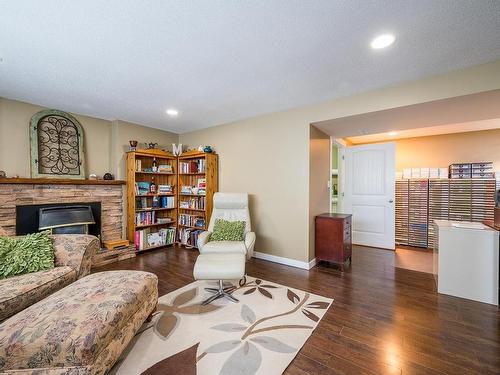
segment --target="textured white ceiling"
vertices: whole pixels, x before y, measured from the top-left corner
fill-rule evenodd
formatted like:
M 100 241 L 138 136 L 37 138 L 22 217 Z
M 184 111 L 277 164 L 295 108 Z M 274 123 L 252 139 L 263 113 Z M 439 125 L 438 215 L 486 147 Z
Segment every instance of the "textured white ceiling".
M 312 1 L 294 0 L 211 1 L 201 0 L 172 1 L 92 0 L 17 0 L 0 2 L 0 96 L 107 119 L 120 119 L 181 133 L 210 126 L 329 99 L 500 59 L 500 1 L 496 0 L 316 0 Z M 397 35 L 396 43 L 388 49 L 375 51 L 369 48 L 369 41 L 377 34 L 390 31 Z M 181 114 L 173 120 L 164 113 L 167 107 L 176 107 Z

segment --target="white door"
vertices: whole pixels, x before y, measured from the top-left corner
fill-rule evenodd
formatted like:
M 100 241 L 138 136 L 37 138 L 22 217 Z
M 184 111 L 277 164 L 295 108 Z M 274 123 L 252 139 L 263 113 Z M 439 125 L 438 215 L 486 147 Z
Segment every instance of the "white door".
M 395 248 L 395 143 L 381 143 L 368 145 L 348 147 L 344 149 L 345 169 L 344 193 L 342 207 L 343 213 L 352 213 L 352 239 L 355 244 L 391 249 Z

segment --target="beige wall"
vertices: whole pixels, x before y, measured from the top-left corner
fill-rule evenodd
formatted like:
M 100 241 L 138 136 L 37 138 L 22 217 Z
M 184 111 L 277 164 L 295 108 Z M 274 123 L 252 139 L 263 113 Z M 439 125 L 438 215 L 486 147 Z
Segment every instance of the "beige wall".
M 311 123 L 352 115 L 496 89 L 500 88 L 500 61 L 418 81 L 372 91 L 358 95 L 282 112 L 262 116 L 180 135 L 180 142 L 196 148 L 200 143 L 213 145 L 220 155 L 220 191 L 246 191 L 252 194 L 252 213 L 257 235 L 256 250 L 305 262 L 309 261 L 309 238 L 312 231 L 309 210 L 310 188 L 309 151 L 309 127 Z M 326 133 L 336 136 L 334 129 L 318 127 Z
M 125 169 L 124 154 L 128 147 L 128 140 L 135 139 L 141 142 L 154 141 L 171 150 L 171 143 L 178 143 L 178 135 L 176 134 L 120 121 L 110 121 L 79 115 L 74 115 L 81 123 L 84 133 L 84 149 L 86 165 L 86 175 L 94 173 L 100 176 L 107 172 L 111 172 L 118 178 L 125 178 Z M 16 175 L 23 177 L 30 177 L 30 146 L 29 125 L 31 117 L 37 112 L 46 108 L 23 102 L 0 98 L 0 170 L 4 170 L 9 176 Z
M 9 176 L 18 175 L 21 177 L 30 177 L 30 143 L 29 126 L 31 118 L 34 114 L 46 108 L 27 103 L 0 98 L 0 170 L 4 170 Z M 110 122 L 85 116 L 74 115 L 82 123 L 85 140 L 85 148 L 86 174 L 95 173 L 102 175 L 110 170 L 109 158 L 102 156 L 107 153 L 110 140 Z
M 307 236 L 303 233 L 308 224 L 306 213 L 308 204 L 304 197 L 308 195 L 308 160 L 309 128 L 301 125 L 307 120 L 279 114 L 215 127 L 180 135 L 180 142 L 191 147 L 202 145 L 212 145 L 219 155 L 219 190 L 223 192 L 248 192 L 250 196 L 250 206 L 253 230 L 257 233 L 256 251 L 306 261 Z
M 114 171 L 118 179 L 126 179 L 126 153 L 129 148 L 129 140 L 137 139 L 140 143 L 149 142 L 153 142 L 158 143 L 158 147 L 172 152 L 172 143 L 178 143 L 179 137 L 177 134 L 143 126 L 122 121 L 117 120 L 112 122 L 111 127 L 112 136 L 111 137 L 112 147 L 110 147 L 111 152 L 110 159 L 112 163 L 116 168 Z
M 313 126 L 310 126 L 309 168 L 309 246 L 308 259 L 311 260 L 315 258 L 315 241 L 314 224 L 315 216 L 322 213 L 329 212 L 330 198 L 330 193 L 327 184 L 330 180 L 330 137 L 320 130 Z
M 500 172 L 500 119 L 499 122 L 499 129 L 471 132 L 412 138 L 395 140 L 396 146 L 396 169 L 400 172 L 403 168 L 420 167 L 447 167 L 453 163 L 470 162 L 493 161 L 495 170 Z

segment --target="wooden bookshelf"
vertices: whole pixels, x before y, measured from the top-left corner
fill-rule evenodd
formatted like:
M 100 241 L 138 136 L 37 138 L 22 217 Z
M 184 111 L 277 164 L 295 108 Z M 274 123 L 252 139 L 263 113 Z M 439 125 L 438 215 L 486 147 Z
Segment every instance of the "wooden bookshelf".
M 151 233 L 157 232 L 162 228 L 175 227 L 177 222 L 177 171 L 178 161 L 176 156 L 171 153 L 157 149 L 145 149 L 143 150 L 132 151 L 127 153 L 127 239 L 134 244 L 135 240 L 136 231 L 147 230 Z M 172 193 L 158 193 L 144 192 L 139 193 L 137 189 L 137 184 L 142 182 L 149 183 L 153 182 L 157 185 L 157 190 L 159 185 L 172 185 Z M 138 224 L 136 220 L 137 214 L 144 215 L 150 213 L 155 216 L 154 222 Z M 153 160 L 156 160 L 158 166 L 163 165 L 170 165 L 173 172 L 150 171 L 153 164 Z M 162 197 L 174 197 L 174 208 L 162 207 Z M 172 245 L 172 243 L 158 246 L 144 246 L 140 251 Z M 167 223 L 159 223 L 155 220 L 159 218 L 169 218 L 172 220 Z M 156 196 L 158 199 L 158 207 L 153 207 L 153 201 Z M 144 200 L 146 203 L 146 207 L 141 207 Z M 142 234 L 147 235 L 147 231 Z
M 178 226 L 179 240 L 180 244 L 189 247 L 196 247 L 192 239 L 186 243 L 181 239 L 184 231 L 189 230 L 192 232 L 206 230 L 208 226 L 213 207 L 213 194 L 218 191 L 218 155 L 214 153 L 207 153 L 195 151 L 191 151 L 182 154 L 178 158 L 179 167 L 178 180 L 178 193 L 177 203 L 179 219 L 178 220 Z M 192 192 L 182 193 L 182 187 L 186 186 L 198 188 L 198 184 L 201 179 L 205 179 L 205 191 L 203 195 L 199 189 L 197 193 Z M 190 215 L 194 218 L 198 218 L 205 221 L 203 226 L 196 226 L 191 223 L 186 223 L 182 222 L 183 215 Z M 190 207 L 180 208 L 183 202 L 190 202 Z M 191 163 L 191 167 L 186 168 L 187 163 Z
M 213 195 L 218 189 L 218 155 L 214 153 L 207 153 L 195 151 L 186 152 L 178 157 L 168 152 L 154 149 L 127 152 L 127 238 L 133 243 L 135 239 L 135 231 L 147 229 L 152 233 L 157 232 L 160 228 L 171 227 L 176 227 L 176 242 L 189 247 L 195 247 L 194 238 L 197 232 L 207 229 L 213 207 Z M 145 192 L 137 193 L 136 184 L 142 182 L 152 183 L 153 178 L 156 185 L 172 185 L 172 192 L 167 194 Z M 156 219 L 168 217 L 173 220 L 166 223 L 148 223 L 136 224 L 136 214 L 154 213 Z M 154 172 L 150 169 L 155 158 L 158 165 L 167 164 L 172 166 L 172 172 Z M 161 207 L 161 197 L 175 197 L 175 207 Z M 186 244 L 180 235 L 188 230 L 195 233 Z M 190 215 L 194 220 L 190 223 L 181 223 L 182 215 Z M 152 207 L 153 197 L 160 197 L 160 207 Z M 196 218 L 203 221 L 203 226 L 195 226 L 194 222 Z M 141 251 L 167 246 L 168 245 L 144 247 Z M 190 202 L 190 207 L 180 208 L 181 202 Z M 198 189 L 203 179 L 205 180 L 205 190 Z M 144 208 L 140 204 L 145 198 L 148 206 Z M 189 187 L 189 191 L 182 193 L 182 186 Z M 140 161 L 141 169 L 137 168 L 138 160 Z

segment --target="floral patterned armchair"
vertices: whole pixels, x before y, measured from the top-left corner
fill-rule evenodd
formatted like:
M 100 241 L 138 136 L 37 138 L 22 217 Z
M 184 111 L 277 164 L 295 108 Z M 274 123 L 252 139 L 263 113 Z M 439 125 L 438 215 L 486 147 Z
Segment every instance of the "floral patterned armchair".
M 89 235 L 65 234 L 63 235 L 53 235 L 55 255 L 55 268 L 48 270 L 16 276 L 0 280 L 0 322 L 73 282 L 89 274 L 93 255 L 99 250 L 100 244 L 97 237 Z

